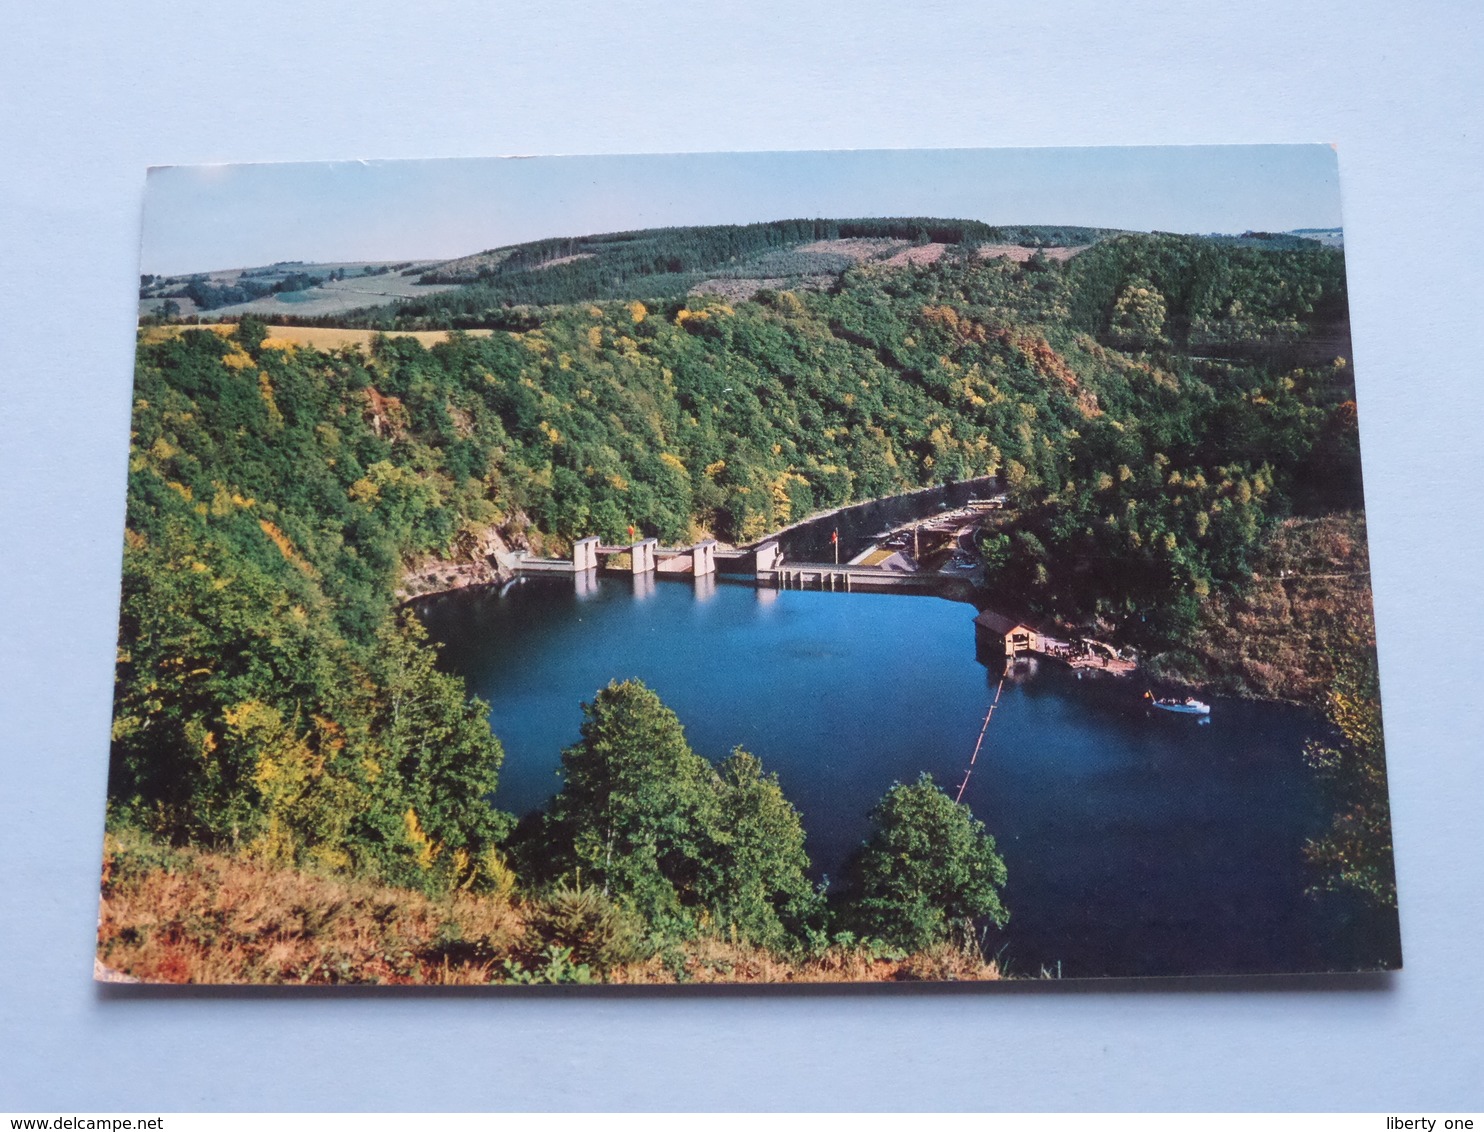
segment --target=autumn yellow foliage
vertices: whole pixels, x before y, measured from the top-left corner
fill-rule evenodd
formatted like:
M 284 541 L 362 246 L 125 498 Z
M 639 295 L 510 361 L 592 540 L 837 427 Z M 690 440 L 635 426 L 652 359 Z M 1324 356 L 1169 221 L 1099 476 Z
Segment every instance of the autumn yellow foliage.
M 286 559 L 307 576 L 317 576 L 313 567 L 299 555 L 291 540 L 273 523 L 266 519 L 259 519 L 259 526 L 274 543 Z

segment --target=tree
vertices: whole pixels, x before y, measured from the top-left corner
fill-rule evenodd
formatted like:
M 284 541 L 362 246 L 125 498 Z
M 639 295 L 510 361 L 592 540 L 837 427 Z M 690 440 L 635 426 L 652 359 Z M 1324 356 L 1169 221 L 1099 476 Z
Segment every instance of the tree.
M 994 840 L 966 806 L 953 802 L 926 773 L 911 785 L 895 784 L 871 813 L 871 831 L 849 867 L 850 884 L 844 918 L 861 934 L 913 952 L 946 941 L 968 946 L 975 940 L 976 922 L 984 920 L 1003 927 L 1009 917 L 998 895 L 1006 880 L 1005 865 L 996 852 Z
M 805 939 L 820 925 L 822 901 L 809 881 L 801 818 L 757 759 L 739 748 L 716 769 L 687 745 L 679 719 L 640 681 L 611 682 L 585 709 L 582 740 L 562 754 L 566 783 L 541 829 L 527 829 L 527 868 L 561 885 L 594 887 L 643 918 L 659 935 L 688 936 L 702 930 L 768 947 L 787 948 Z M 547 855 L 545 868 L 533 856 Z
M 1006 534 L 981 527 L 975 534 L 975 542 L 982 562 L 987 572 L 992 574 L 1002 569 L 1009 563 L 1011 555 L 1011 540 Z
M 552 805 L 548 848 L 560 876 L 594 886 L 640 913 L 654 928 L 688 934 L 695 927 L 695 909 L 702 903 L 701 881 L 708 868 L 708 843 L 716 802 L 713 769 L 687 745 L 679 719 L 639 680 L 609 683 L 585 709 L 581 741 L 562 753 L 565 786 Z
M 1145 279 L 1134 279 L 1124 288 L 1113 308 L 1110 330 L 1115 340 L 1136 349 L 1145 349 L 1165 344 L 1164 333 L 1167 315 L 1166 299 L 1153 284 Z
M 268 327 L 262 318 L 251 314 L 245 314 L 240 318 L 234 335 L 249 355 L 256 357 L 264 340 L 268 337 Z
M 805 850 L 805 834 L 800 815 L 784 795 L 775 774 L 765 774 L 759 759 L 739 747 L 719 767 L 719 802 L 713 849 L 714 875 L 706 896 L 717 928 L 762 946 L 786 948 L 819 927 L 823 911 L 823 899 L 808 878 L 809 860 Z
M 507 833 L 511 818 L 491 806 L 504 751 L 487 724 L 488 706 L 476 698 L 467 697 L 462 680 L 436 671 L 434 650 L 426 645 L 426 632 L 412 615 L 403 615 L 384 625 L 378 635 L 372 670 L 377 682 L 375 713 L 371 726 L 385 764 L 378 777 L 376 795 L 382 809 L 391 809 L 391 824 L 402 836 L 392 843 L 409 849 L 422 875 L 412 874 L 419 881 L 439 888 L 472 880 L 486 853 Z

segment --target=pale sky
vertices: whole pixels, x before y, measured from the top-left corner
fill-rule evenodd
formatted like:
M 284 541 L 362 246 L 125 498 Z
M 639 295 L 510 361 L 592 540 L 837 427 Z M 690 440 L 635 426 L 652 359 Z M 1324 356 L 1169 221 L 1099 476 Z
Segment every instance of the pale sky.
M 783 152 L 382 161 L 161 167 L 150 170 L 145 203 L 141 271 L 166 275 L 260 265 L 282 260 L 337 261 L 448 258 L 535 239 L 677 225 L 740 223 L 780 219 L 922 216 L 980 220 L 990 224 L 1055 224 L 1198 233 L 1340 227 L 1337 155 L 1328 145 L 1292 145 Z

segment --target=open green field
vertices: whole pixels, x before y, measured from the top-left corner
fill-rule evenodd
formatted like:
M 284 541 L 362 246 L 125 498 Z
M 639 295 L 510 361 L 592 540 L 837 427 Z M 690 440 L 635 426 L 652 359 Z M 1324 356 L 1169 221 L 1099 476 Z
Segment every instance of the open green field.
M 167 298 L 177 304 L 179 316 L 188 317 L 208 312 L 189 297 L 177 293 L 190 279 L 201 278 L 212 284 L 230 286 L 249 281 L 272 285 L 296 273 L 321 278 L 317 285 L 267 295 L 247 301 L 211 307 L 209 314 L 232 317 L 250 313 L 270 319 L 279 314 L 301 317 L 331 316 L 451 289 L 443 285 L 418 283 L 422 271 L 435 266 L 437 261 L 416 261 L 409 263 L 372 262 L 320 263 L 290 263 L 198 273 L 194 275 L 170 277 L 141 289 L 139 316 L 157 315 Z M 328 279 L 331 273 L 342 274 L 344 278 Z

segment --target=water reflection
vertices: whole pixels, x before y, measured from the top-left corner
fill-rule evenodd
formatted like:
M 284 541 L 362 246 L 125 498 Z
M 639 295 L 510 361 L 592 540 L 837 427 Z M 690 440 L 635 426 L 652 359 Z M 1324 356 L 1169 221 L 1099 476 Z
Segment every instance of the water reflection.
M 577 572 L 574 576 L 574 592 L 578 600 L 589 600 L 597 596 L 600 588 L 599 573 L 597 567 Z

